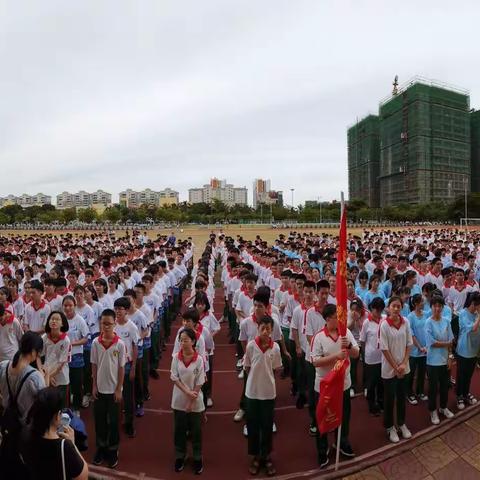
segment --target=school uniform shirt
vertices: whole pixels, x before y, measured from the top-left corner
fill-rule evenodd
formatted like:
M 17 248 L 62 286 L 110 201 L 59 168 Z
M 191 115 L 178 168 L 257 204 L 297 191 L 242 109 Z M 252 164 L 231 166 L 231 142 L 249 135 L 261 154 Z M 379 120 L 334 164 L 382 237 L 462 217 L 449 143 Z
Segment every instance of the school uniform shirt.
M 78 314 L 76 314 L 72 319 L 68 319 L 69 329 L 67 334 L 69 338 L 72 343 L 80 340 L 84 338 L 88 338 L 90 336 L 90 332 L 86 323 L 82 317 Z M 78 354 L 83 354 L 84 345 L 76 345 L 72 347 L 72 356 Z
M 383 301 L 387 301 L 386 300 L 384 293 L 379 289 L 376 293 L 370 290 L 368 290 L 364 296 L 364 303 L 367 309 L 369 306 L 373 299 L 377 298 L 381 298 Z
M 302 303 L 294 309 L 293 314 L 291 321 L 291 330 L 297 330 L 300 346 L 305 355 L 305 360 L 310 362 L 310 346 L 307 337 L 307 315 L 310 307 L 307 307 Z
M 46 302 L 42 300 L 38 308 L 35 307 L 31 301 L 25 308 L 24 322 L 28 327 L 30 331 L 38 332 L 44 330 L 47 318 L 51 310 L 49 306 Z
M 214 334 L 220 330 L 221 328 L 220 324 L 215 316 L 210 312 L 204 312 L 204 314 L 200 316 L 200 322 L 203 326 L 207 328 L 211 334 Z
M 183 356 L 183 352 L 179 351 L 172 357 L 170 377 L 173 382 L 180 382 L 191 391 L 196 387 L 201 386 L 205 383 L 205 378 L 204 361 L 201 355 L 196 350 L 190 362 L 186 362 Z M 192 400 L 174 383 L 172 394 L 171 408 L 174 410 L 185 411 Z M 202 412 L 205 408 L 203 400 L 203 394 L 200 388 L 198 396 L 191 405 L 190 412 Z
M 143 346 L 144 340 L 140 338 L 141 333 L 146 330 L 148 330 L 149 326 L 148 328 L 149 323 L 147 318 L 141 310 L 137 309 L 132 315 L 129 315 L 129 320 L 130 320 L 134 323 L 137 328 L 139 333 L 139 337 L 138 346 L 141 347 Z
M 335 341 L 331 336 L 326 327 L 325 327 L 317 333 L 312 340 L 311 345 L 311 361 L 313 364 L 315 360 L 320 358 L 335 354 L 340 353 L 342 349 L 340 335 Z M 315 367 L 315 381 L 314 388 L 316 392 L 320 392 L 320 382 L 332 369 L 332 365 L 327 366 Z M 350 368 L 350 361 L 344 376 L 344 391 L 349 389 L 351 387 Z M 352 347 L 358 347 L 358 345 L 350 330 L 347 329 L 346 336 L 348 343 L 351 343 Z
M 103 339 L 102 333 L 99 337 L 95 338 L 92 344 L 91 355 L 91 363 L 97 365 L 97 377 L 96 379 L 98 392 L 102 394 L 113 394 L 117 388 L 118 382 L 118 372 L 120 368 L 124 367 L 127 361 L 127 350 L 125 344 L 116 334 L 110 345 L 106 346 Z
M 382 316 L 377 323 L 369 314 L 367 318 L 363 323 L 359 338 L 364 344 L 365 353 L 364 354 L 365 363 L 368 365 L 376 365 L 382 363 L 382 353 L 380 347 L 380 325 L 384 319 Z
M 310 308 L 307 312 L 306 321 L 306 332 L 307 338 L 312 337 L 322 329 L 325 325 L 325 321 L 320 311 L 319 312 L 315 306 Z
M 453 305 L 453 312 L 458 315 L 464 307 L 467 295 L 475 289 L 465 283 L 462 287 L 453 286 L 449 289 L 448 293 L 447 302 Z
M 48 298 L 45 294 L 43 298 L 45 302 L 47 302 L 50 307 L 51 311 L 62 311 L 62 305 L 63 297 L 57 294 L 56 293 L 53 297 L 49 298 Z
M 10 314 L 7 319 L 5 325 L 0 325 L 0 361 L 8 360 L 12 360 L 15 354 L 18 350 L 20 341 L 23 334 L 23 330 L 20 323 L 13 314 Z
M 256 338 L 258 334 L 258 325 L 256 316 L 254 314 L 243 319 L 240 323 L 240 327 L 239 340 L 249 342 Z M 281 340 L 282 336 L 280 325 L 277 319 L 272 316 L 274 322 L 271 337 L 274 342 Z
M 436 274 L 432 272 L 429 272 L 425 277 L 426 283 L 433 283 L 441 292 L 442 290 L 444 285 L 443 278 L 440 274 Z
M 246 292 L 241 292 L 239 295 L 237 303 L 235 307 L 235 309 L 241 311 L 244 315 L 246 317 L 249 315 L 251 310 L 253 306 L 253 295 L 251 296 Z
M 70 362 L 72 349 L 70 340 L 67 333 L 62 333 L 58 339 L 53 341 L 48 334 L 42 334 L 43 344 L 42 354 L 45 358 L 44 365 L 49 372 L 52 372 L 60 363 L 64 363 L 62 369 L 55 375 L 56 385 L 59 386 L 69 385 L 69 367 L 68 363 Z
M 127 355 L 127 364 L 133 360 L 133 345 L 137 346 L 140 338 L 138 328 L 132 321 L 128 319 L 123 325 L 116 323 L 114 330 L 115 332 L 125 344 Z
M 424 310 L 419 318 L 413 310 L 407 317 L 410 324 L 412 335 L 417 341 L 421 346 L 426 347 L 426 332 L 425 330 L 426 322 L 429 316 Z M 410 354 L 411 357 L 425 357 L 427 353 L 422 353 L 414 343 L 413 345 Z
M 380 323 L 380 350 L 388 350 L 397 364 L 401 363 L 405 357 L 406 348 L 412 347 L 413 342 L 410 326 L 407 320 L 403 317 L 399 327 L 394 326 L 388 317 Z M 382 362 L 381 375 L 383 379 L 390 379 L 396 377 L 395 372 L 382 353 Z M 409 362 L 407 362 L 405 373 L 406 376 L 410 371 Z
M 102 295 L 104 296 L 100 298 L 98 298 L 98 302 L 99 302 L 102 308 L 102 312 L 105 309 L 113 309 L 114 307 L 114 302 L 113 302 L 111 297 L 106 295 Z
M 21 296 L 19 296 L 15 299 L 13 299 L 12 304 L 13 312 L 15 317 L 21 321 L 24 317 L 25 308 L 26 304 Z
M 82 317 L 86 324 L 89 330 L 91 336 L 95 335 L 100 332 L 100 328 L 97 316 L 92 308 L 86 303 L 82 308 L 76 307 L 75 309 L 76 313 Z
M 156 311 L 157 313 L 162 304 L 162 302 L 159 296 L 152 292 L 151 293 L 144 295 L 143 302 L 148 306 L 152 312 L 152 321 L 156 320 L 155 319 L 154 316 Z
M 281 368 L 282 364 L 280 349 L 277 343 L 271 339 L 269 344 L 266 349 L 262 349 L 260 338 L 256 337 L 247 344 L 246 351 L 244 357 L 244 369 L 249 368 L 246 386 L 245 395 L 248 399 L 265 400 L 271 400 L 276 398 L 276 388 L 274 370 Z
M 199 333 L 199 327 L 197 327 L 196 336 L 196 342 L 195 349 L 204 361 L 205 363 L 204 368 L 205 372 L 209 371 L 208 355 L 205 338 L 204 330 L 206 330 L 204 326 Z M 181 349 L 179 337 L 184 328 L 183 327 L 179 329 L 178 333 L 175 338 L 174 346 L 172 354 L 172 357 L 179 353 Z
M 425 329 L 427 352 L 427 365 L 434 366 L 439 366 L 446 365 L 448 361 L 448 347 L 442 347 L 438 348 L 431 346 L 436 342 L 448 342 L 454 339 L 451 327 L 451 322 L 442 316 L 438 322 L 431 317 L 426 321 Z
M 476 313 L 472 313 L 466 308 L 460 312 L 459 319 L 459 335 L 456 350 L 457 354 L 465 358 L 473 358 L 477 356 L 480 350 L 480 327 L 475 333 L 472 329 L 477 317 Z

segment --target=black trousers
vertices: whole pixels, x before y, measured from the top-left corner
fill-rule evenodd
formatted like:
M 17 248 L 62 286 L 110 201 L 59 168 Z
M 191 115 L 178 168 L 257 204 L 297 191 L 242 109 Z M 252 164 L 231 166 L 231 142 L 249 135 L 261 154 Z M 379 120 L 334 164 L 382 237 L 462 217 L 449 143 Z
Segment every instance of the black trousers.
M 343 391 L 342 429 L 341 432 L 341 444 L 348 443 L 349 427 L 351 411 L 351 402 L 349 389 Z M 321 435 L 319 430 L 317 430 L 316 440 L 317 454 L 319 456 L 327 453 L 328 447 L 328 433 Z M 316 404 L 318 404 L 319 397 L 319 393 L 315 391 Z M 335 442 L 336 440 L 336 431 L 335 429 Z
M 444 409 L 447 407 L 449 382 L 449 371 L 447 365 L 437 366 L 433 366 L 427 365 L 427 371 L 429 384 L 428 403 L 429 411 L 431 412 L 437 409 L 437 393 L 440 392 L 440 408 Z
M 370 413 L 374 412 L 378 407 L 383 408 L 384 394 L 384 387 L 383 382 L 381 376 L 381 363 L 377 364 L 364 364 L 365 378 L 366 385 L 367 391 L 367 400 L 369 408 Z
M 426 357 L 412 357 L 412 355 L 409 359 L 410 370 L 410 374 L 408 376 L 408 395 L 419 395 L 424 393 L 424 388 L 426 368 Z M 417 376 L 416 379 L 416 387 L 414 390 L 414 382 L 415 372 Z
M 288 350 L 290 354 L 291 358 L 290 369 L 290 373 L 292 384 L 292 388 L 296 393 L 297 387 L 297 380 L 298 360 L 296 350 L 295 342 L 290 338 L 287 343 Z
M 271 453 L 272 449 L 272 431 L 274 416 L 274 409 L 275 399 L 263 400 L 251 399 L 246 397 L 246 414 L 248 434 L 248 454 L 258 456 L 262 459 L 267 459 Z
M 457 366 L 456 389 L 456 393 L 457 397 L 461 397 L 465 399 L 469 395 L 470 391 L 470 386 L 472 377 L 475 370 L 477 359 L 476 357 L 468 358 L 457 355 Z
M 187 434 L 189 433 L 192 445 L 193 460 L 202 460 L 202 424 L 203 412 L 187 412 L 178 410 L 174 410 L 174 435 L 175 457 L 177 459 L 184 459 L 187 454 Z
M 383 379 L 384 387 L 384 425 L 386 429 L 388 429 L 394 426 L 394 408 L 396 403 L 396 409 L 397 425 L 400 426 L 405 423 L 406 393 L 406 377 L 400 378 L 394 377 L 390 379 Z

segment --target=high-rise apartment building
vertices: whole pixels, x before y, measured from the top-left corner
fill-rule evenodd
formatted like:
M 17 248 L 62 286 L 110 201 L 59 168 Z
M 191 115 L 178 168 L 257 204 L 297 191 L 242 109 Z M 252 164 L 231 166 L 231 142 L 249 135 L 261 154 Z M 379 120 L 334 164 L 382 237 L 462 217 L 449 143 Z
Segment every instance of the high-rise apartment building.
M 471 122 L 471 161 L 472 183 L 471 187 L 473 192 L 480 192 L 480 109 L 479 111 L 475 111 L 470 114 Z
M 275 191 L 271 190 L 271 184 L 269 179 L 265 180 L 261 179 L 255 179 L 253 183 L 253 207 L 257 209 L 257 206 L 262 204 L 267 205 L 283 205 L 283 192 L 279 191 Z
M 422 79 L 416 78 L 380 104 L 379 117 L 371 115 L 348 130 L 349 198 L 364 200 L 371 207 L 435 202 L 452 200 L 471 188 L 472 158 L 472 145 L 471 124 L 475 121 L 470 113 L 469 96 L 467 91 Z
M 195 188 L 189 189 L 189 203 L 212 203 L 215 199 L 224 203 L 229 206 L 238 205 L 247 205 L 248 201 L 248 191 L 246 187 L 235 187 L 231 184 L 227 184 L 226 180 L 221 180 L 214 178 L 212 178 L 209 184 L 205 184 L 202 188 Z

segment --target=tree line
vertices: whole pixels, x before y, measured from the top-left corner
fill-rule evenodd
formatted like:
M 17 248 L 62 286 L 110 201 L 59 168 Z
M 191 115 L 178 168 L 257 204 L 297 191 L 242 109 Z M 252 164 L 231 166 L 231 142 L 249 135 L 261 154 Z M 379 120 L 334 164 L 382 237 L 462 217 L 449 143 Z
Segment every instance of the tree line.
M 24 208 L 18 205 L 9 205 L 0 209 L 0 224 L 29 223 L 42 223 L 46 224 L 57 223 L 65 224 L 77 221 L 88 223 L 98 222 L 123 223 L 169 222 L 180 223 L 200 223 L 204 224 L 220 222 L 238 223 L 259 222 L 286 222 L 293 221 L 305 223 L 330 222 L 338 222 L 340 214 L 340 203 L 336 201 L 319 203 L 311 202 L 293 209 L 285 206 L 270 205 L 260 205 L 255 209 L 248 206 L 229 206 L 218 200 L 208 203 L 188 204 L 187 202 L 161 207 L 145 205 L 135 209 L 116 204 L 109 207 L 100 213 L 91 208 L 74 209 L 76 208 L 56 209 L 53 205 L 35 206 Z M 449 203 L 444 202 L 415 205 L 400 205 L 393 207 L 371 208 L 361 201 L 355 200 L 347 202 L 349 220 L 355 222 L 387 221 L 402 222 L 458 222 L 460 218 L 465 216 L 465 200 L 463 196 Z M 468 218 L 480 218 L 480 193 L 472 193 L 467 197 Z

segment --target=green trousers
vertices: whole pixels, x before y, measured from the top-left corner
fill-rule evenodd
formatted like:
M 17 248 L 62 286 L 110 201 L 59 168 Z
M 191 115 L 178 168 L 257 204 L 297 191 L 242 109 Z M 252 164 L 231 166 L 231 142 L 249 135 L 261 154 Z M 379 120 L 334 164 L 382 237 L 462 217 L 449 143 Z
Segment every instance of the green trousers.
M 104 394 L 98 393 L 98 399 L 94 401 L 94 414 L 96 441 L 97 449 L 101 449 L 107 451 L 114 451 L 118 450 L 119 444 L 119 427 L 120 405 L 119 403 L 115 403 L 113 394 Z
M 187 452 L 187 434 L 188 432 L 192 442 L 193 460 L 202 460 L 202 437 L 201 433 L 202 417 L 203 412 L 187 412 L 178 410 L 174 410 L 174 433 L 175 455 L 175 459 L 185 459 Z

